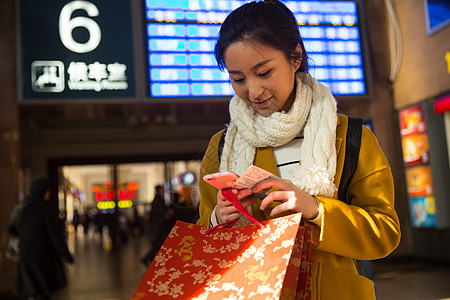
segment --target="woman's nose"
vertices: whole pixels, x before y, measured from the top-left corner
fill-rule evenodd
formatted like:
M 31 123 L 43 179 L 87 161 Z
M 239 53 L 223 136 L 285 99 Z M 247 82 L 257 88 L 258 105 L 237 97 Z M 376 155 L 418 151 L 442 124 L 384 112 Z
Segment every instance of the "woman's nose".
M 249 85 L 249 99 L 253 99 L 260 100 L 264 91 L 264 88 L 256 82 L 251 82 Z

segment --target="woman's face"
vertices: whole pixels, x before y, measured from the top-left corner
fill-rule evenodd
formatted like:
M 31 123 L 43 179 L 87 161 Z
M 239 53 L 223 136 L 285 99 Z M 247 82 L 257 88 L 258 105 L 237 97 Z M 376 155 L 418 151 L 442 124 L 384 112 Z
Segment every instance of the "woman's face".
M 231 79 L 232 86 L 236 94 L 250 106 L 259 114 L 266 117 L 277 111 L 288 111 L 290 108 L 295 98 L 295 72 L 300 65 L 300 60 L 295 60 L 289 61 L 286 57 L 284 53 L 279 50 L 258 43 L 254 45 L 244 41 L 240 41 L 232 44 L 224 51 L 224 61 Z

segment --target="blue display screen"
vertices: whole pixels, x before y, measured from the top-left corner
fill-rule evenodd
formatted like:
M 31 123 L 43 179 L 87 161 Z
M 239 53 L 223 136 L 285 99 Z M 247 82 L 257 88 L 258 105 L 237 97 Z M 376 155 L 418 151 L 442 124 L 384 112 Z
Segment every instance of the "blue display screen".
M 424 0 L 425 10 L 425 14 L 427 29 L 428 34 L 432 34 L 436 32 L 449 25 L 450 25 L 450 2 L 447 0 Z
M 219 70 L 213 53 L 221 23 L 230 12 L 249 1 L 205 0 L 146 0 L 146 25 L 149 71 L 149 92 L 151 97 L 199 97 L 229 96 L 234 95 L 228 74 Z M 292 1 L 283 1 L 293 12 L 299 24 L 299 29 L 310 59 L 310 74 L 326 86 L 336 95 L 364 95 L 367 91 L 362 52 L 357 6 L 355 1 Z

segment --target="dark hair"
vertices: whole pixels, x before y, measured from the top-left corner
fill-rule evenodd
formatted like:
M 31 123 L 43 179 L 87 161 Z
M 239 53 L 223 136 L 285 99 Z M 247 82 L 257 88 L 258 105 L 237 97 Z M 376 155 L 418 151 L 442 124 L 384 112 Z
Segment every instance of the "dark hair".
M 295 50 L 299 44 L 302 50 L 301 64 L 297 71 L 308 73 L 308 59 L 303 42 L 298 29 L 298 24 L 292 12 L 283 4 L 277 0 L 266 0 L 264 1 L 247 3 L 230 13 L 226 18 L 221 27 L 218 40 L 215 46 L 214 54 L 221 71 L 225 70 L 224 53 L 229 46 L 234 43 L 240 41 L 251 41 L 260 43 L 281 51 L 286 55 L 287 59 L 300 58 L 295 56 Z
M 46 191 L 50 189 L 50 184 L 47 178 L 39 178 L 32 181 L 30 187 L 30 197 L 35 198 L 43 198 L 46 192 Z

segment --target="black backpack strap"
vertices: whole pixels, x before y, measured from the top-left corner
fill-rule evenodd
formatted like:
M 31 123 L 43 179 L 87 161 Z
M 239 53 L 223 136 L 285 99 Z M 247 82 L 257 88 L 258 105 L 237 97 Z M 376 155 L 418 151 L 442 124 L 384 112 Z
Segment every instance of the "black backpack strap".
M 223 149 L 225 140 L 226 132 L 227 134 L 227 129 L 226 127 L 220 139 L 218 146 L 218 159 L 220 165 L 221 156 L 223 151 Z
M 357 166 L 359 155 L 361 141 L 362 123 L 362 119 L 354 117 L 348 117 L 348 125 L 346 137 L 346 144 L 344 165 L 340 183 L 338 191 L 338 199 L 348 204 L 351 202 L 347 197 L 347 190 L 349 185 Z
M 344 165 L 338 192 L 338 199 L 346 203 L 347 204 L 351 204 L 347 196 L 347 190 L 349 185 L 357 166 L 359 156 L 361 140 L 362 124 L 362 118 L 348 117 L 348 125 L 346 137 L 346 144 Z M 364 276 L 364 270 L 363 261 L 359 260 L 353 259 L 358 274 Z

